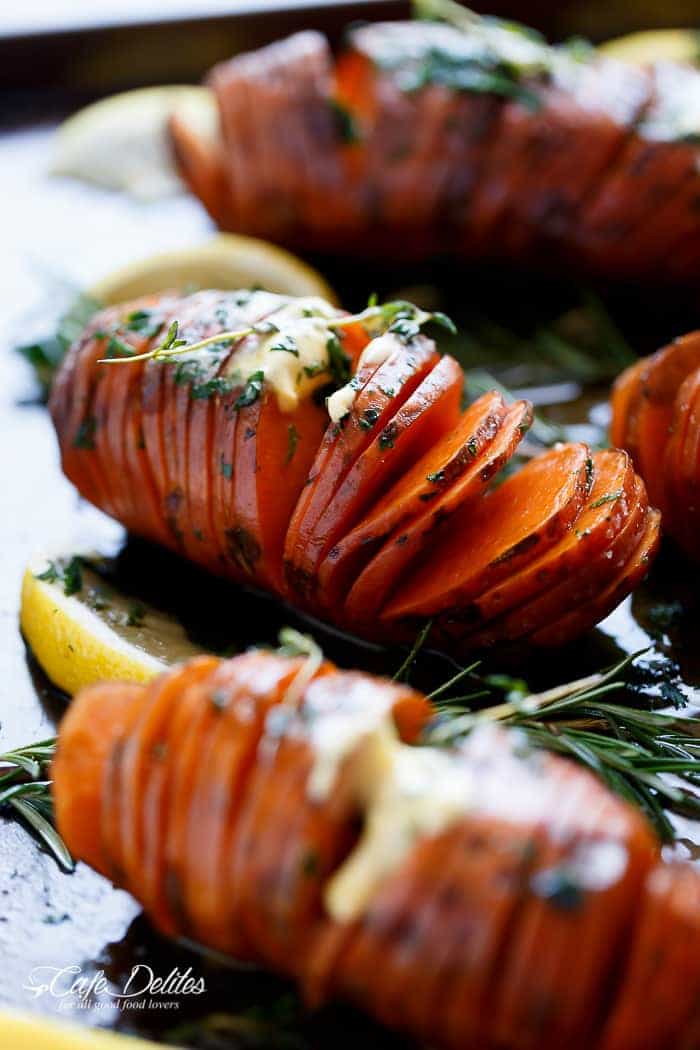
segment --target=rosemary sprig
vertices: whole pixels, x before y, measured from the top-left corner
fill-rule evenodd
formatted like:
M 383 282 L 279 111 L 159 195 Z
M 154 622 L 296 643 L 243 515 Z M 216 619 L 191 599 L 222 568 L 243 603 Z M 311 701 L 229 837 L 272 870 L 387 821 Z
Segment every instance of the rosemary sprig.
M 55 750 L 55 739 L 51 738 L 0 754 L 0 810 L 7 809 L 14 812 L 28 826 L 35 836 L 65 871 L 74 870 L 74 862 L 65 844 L 53 826 L 53 810 L 50 792 L 51 782 L 45 777 Z
M 393 676 L 393 681 L 408 681 L 416 658 L 426 642 L 432 627 L 432 620 L 429 620 L 419 633 L 411 649 L 402 663 Z
M 607 697 L 626 688 L 625 671 L 640 654 L 636 652 L 608 670 L 538 693 L 530 693 L 518 679 L 511 690 L 508 677 L 479 677 L 472 664 L 432 693 L 433 698 L 447 692 L 456 680 L 467 677 L 493 691 L 494 687 L 507 695 L 503 701 L 474 711 L 465 707 L 460 696 L 440 705 L 440 712 L 426 734 L 426 742 L 435 745 L 450 745 L 482 725 L 497 722 L 520 729 L 532 745 L 567 756 L 590 768 L 611 789 L 642 809 L 664 842 L 674 839 L 674 830 L 668 814 L 674 812 L 700 820 L 700 720 L 684 718 L 630 704 L 610 703 Z M 465 699 L 477 698 L 476 692 Z

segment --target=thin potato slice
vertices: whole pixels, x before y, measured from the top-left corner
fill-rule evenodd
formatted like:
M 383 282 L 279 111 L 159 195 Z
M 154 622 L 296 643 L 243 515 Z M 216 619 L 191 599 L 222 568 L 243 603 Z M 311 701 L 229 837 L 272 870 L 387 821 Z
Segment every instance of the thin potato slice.
M 383 429 L 436 364 L 438 356 L 432 341 L 419 337 L 406 346 L 397 337 L 387 334 L 381 338 L 394 341 L 395 347 L 379 365 L 368 363 L 367 369 L 362 368 L 356 379 L 358 391 L 350 411 L 338 424 L 331 423 L 309 474 L 308 489 L 295 509 L 288 532 L 285 547 L 288 582 L 296 597 L 305 601 L 313 580 L 313 563 L 309 555 L 309 544 L 319 520 L 357 459 L 374 439 L 374 433 Z
M 697 946 L 700 935 L 700 883 L 690 868 L 679 864 L 657 866 L 647 879 L 641 914 L 633 939 L 631 950 L 626 957 L 621 989 L 607 1022 L 601 1044 L 602 1050 L 645 1050 L 650 1046 L 675 1046 L 691 1048 L 692 1042 L 684 1043 L 684 1036 L 691 1036 L 691 1021 L 697 1020 L 700 1001 L 700 957 Z M 642 1019 L 639 1008 L 640 1002 L 649 1008 Z
M 335 543 L 362 518 L 363 514 L 382 491 L 405 472 L 425 449 L 438 443 L 454 430 L 459 421 L 463 382 L 462 370 L 453 358 L 443 357 L 394 415 L 389 420 L 357 460 L 336 492 L 330 505 L 322 515 L 309 542 L 307 557 L 320 586 L 318 599 L 321 606 L 332 610 L 334 603 L 333 596 L 327 592 L 324 577 L 319 568 L 325 555 L 331 563 L 335 555 Z
M 105 774 L 110 755 L 119 740 L 125 737 L 142 710 L 144 688 L 141 684 L 113 683 L 109 682 L 91 686 L 89 696 L 82 700 L 79 708 L 70 706 L 61 723 L 61 745 L 56 751 L 51 767 L 56 825 L 61 836 L 70 843 L 73 852 L 108 878 L 112 873 L 113 863 L 100 831 L 109 795 Z
M 460 620 L 466 624 L 472 616 L 474 624 L 484 623 L 522 604 L 541 592 L 557 586 L 586 565 L 614 541 L 628 516 L 635 493 L 635 475 L 629 456 L 619 450 L 605 450 L 592 456 L 593 482 L 587 505 L 573 526 L 553 548 L 474 600 L 471 606 L 460 611 Z
M 610 581 L 599 594 L 570 612 L 556 623 L 533 634 L 531 640 L 536 645 L 551 646 L 564 644 L 591 629 L 602 620 L 628 595 L 639 586 L 647 574 L 660 542 L 660 513 L 651 508 L 647 513 L 645 526 L 639 543 L 619 574 Z
M 506 414 L 506 406 L 500 394 L 495 391 L 483 395 L 460 417 L 452 432 L 438 441 L 409 469 L 397 480 L 350 532 L 334 545 L 332 552 L 321 564 L 319 570 L 319 586 L 326 603 L 332 605 L 338 601 L 356 575 L 394 530 L 424 510 L 425 504 L 473 468 L 482 453 L 494 440 Z
M 566 444 L 534 458 L 524 468 L 482 499 L 477 506 L 467 505 L 449 521 L 449 534 L 443 533 L 437 550 L 412 578 L 404 583 L 385 607 L 381 616 L 385 622 L 411 616 L 428 616 L 462 607 L 477 595 L 554 545 L 580 514 L 591 486 L 590 453 L 584 444 Z
M 437 540 L 437 532 L 443 523 L 463 508 L 469 507 L 482 495 L 493 478 L 509 462 L 532 421 L 531 408 L 527 402 L 521 401 L 515 403 L 506 413 L 493 439 L 471 463 L 468 468 L 448 485 L 444 491 L 437 490 L 436 498 L 424 501 L 425 507 L 409 520 L 395 528 L 382 547 L 366 567 L 353 585 L 348 596 L 345 613 L 348 622 L 357 627 L 371 621 L 402 579 L 402 570 L 429 548 Z
M 560 621 L 562 612 L 589 601 L 613 578 L 623 569 L 641 537 L 646 521 L 648 506 L 645 490 L 640 478 L 635 476 L 633 491 L 629 493 L 612 494 L 621 514 L 614 516 L 619 528 L 609 541 L 591 560 L 580 564 L 577 570 L 538 596 L 498 618 L 469 637 L 469 642 L 476 647 L 489 646 L 505 641 L 511 641 L 528 636 L 540 629 Z M 445 624 L 445 630 L 449 631 L 453 624 Z

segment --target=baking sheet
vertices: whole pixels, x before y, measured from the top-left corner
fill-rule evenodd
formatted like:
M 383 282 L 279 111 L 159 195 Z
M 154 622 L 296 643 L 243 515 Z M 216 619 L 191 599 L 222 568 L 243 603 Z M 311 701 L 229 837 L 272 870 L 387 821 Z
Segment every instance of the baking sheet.
M 55 442 L 46 409 L 37 403 L 29 368 L 9 349 L 14 342 L 26 342 L 76 287 L 87 286 L 107 272 L 138 257 L 191 244 L 211 234 L 209 221 L 197 202 L 183 196 L 145 207 L 118 195 L 47 177 L 52 128 L 48 125 L 20 130 L 0 137 L 0 200 L 4 200 L 0 353 L 1 514 L 0 519 L 0 748 L 4 749 L 52 735 L 66 701 L 49 684 L 25 650 L 16 621 L 22 567 L 36 551 L 82 549 L 86 544 L 116 551 L 124 542 L 123 530 L 80 501 L 60 472 Z M 36 1013 L 141 1034 L 183 1045 L 281 1050 L 285 1047 L 398 1047 L 406 1044 L 351 1011 L 331 1009 L 311 1018 L 305 1017 L 290 985 L 253 970 L 236 968 L 184 947 L 166 943 L 149 928 L 132 899 L 80 864 L 73 875 L 63 875 L 18 824 L 0 818 L 0 1003 Z M 562 674 L 569 678 L 612 662 L 622 652 L 652 646 L 645 660 L 677 661 L 693 698 L 699 681 L 695 580 L 667 551 L 646 587 L 616 611 L 603 627 L 566 654 L 560 667 L 552 658 L 516 667 L 536 685 Z M 121 555 L 118 574 L 126 584 L 159 596 L 181 613 L 195 638 L 237 649 L 253 642 L 274 641 L 279 627 L 288 622 L 309 629 L 279 604 L 210 579 L 171 555 L 131 540 Z M 390 292 L 408 282 L 436 281 L 446 300 L 442 305 L 462 308 L 471 296 L 482 302 L 485 294 L 472 273 L 432 267 L 405 275 L 345 267 L 340 260 L 328 268 L 348 306 L 360 306 L 370 291 Z M 614 305 L 643 352 L 694 323 L 695 306 L 666 305 L 631 294 Z M 205 983 L 204 994 L 140 995 L 120 999 L 136 966 L 140 976 L 188 972 Z M 318 635 L 329 655 L 346 665 L 359 664 L 390 673 L 398 666 L 399 654 L 353 644 L 333 633 Z M 532 301 L 532 292 L 522 274 L 485 277 L 495 300 Z M 669 633 L 650 631 L 649 606 L 672 599 L 681 599 L 684 611 Z M 596 392 L 584 402 L 558 408 L 557 413 L 583 419 L 596 409 Z M 426 684 L 445 671 L 444 661 L 428 655 L 418 672 Z M 698 830 L 685 823 L 677 852 L 692 856 Z M 85 995 L 63 994 L 75 975 L 85 979 Z M 538 282 L 538 295 L 559 294 L 548 282 Z M 56 975 L 54 987 L 42 988 Z

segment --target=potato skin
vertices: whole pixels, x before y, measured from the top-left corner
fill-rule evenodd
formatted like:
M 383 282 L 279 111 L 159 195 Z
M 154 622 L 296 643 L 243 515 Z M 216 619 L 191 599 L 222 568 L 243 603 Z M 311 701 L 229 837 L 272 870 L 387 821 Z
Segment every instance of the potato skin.
M 616 381 L 610 398 L 612 439 L 629 453 L 639 474 L 646 484 L 650 498 L 661 511 L 664 530 L 692 561 L 700 559 L 700 333 L 695 331 L 684 335 L 627 369 Z
M 221 139 L 208 143 L 176 116 L 170 124 L 181 175 L 221 228 L 260 236 L 297 248 L 367 259 L 403 260 L 443 257 L 516 261 L 557 273 L 590 274 L 605 278 L 692 286 L 700 274 L 700 240 L 698 148 L 681 123 L 685 99 L 699 92 L 700 72 L 689 63 L 660 62 L 642 68 L 595 53 L 567 61 L 561 48 L 548 73 L 520 77 L 519 86 L 529 92 L 529 102 L 450 82 L 451 58 L 442 69 L 440 56 L 464 53 L 464 31 L 424 20 L 351 26 L 337 60 L 322 34 L 306 31 L 218 64 L 209 75 L 221 119 Z M 252 108 L 256 111 L 255 135 L 248 116 Z
M 336 768 L 329 792 L 318 798 L 308 788 L 323 724 L 341 712 L 390 721 L 407 745 L 415 741 L 432 714 L 430 702 L 408 687 L 324 663 L 294 699 L 290 691 L 305 662 L 255 650 L 234 659 L 198 658 L 143 686 L 113 684 L 90 687 L 76 697 L 60 728 L 53 789 L 59 830 L 76 856 L 111 874 L 142 903 L 156 927 L 168 935 L 184 935 L 245 960 L 254 961 L 295 979 L 312 1006 L 334 998 L 352 1002 L 382 1022 L 446 1050 L 540 1050 L 565 1046 L 581 1050 L 663 1050 L 672 1032 L 692 1050 L 700 994 L 700 876 L 690 865 L 662 863 L 658 844 L 642 816 L 579 766 L 552 754 L 524 751 L 516 733 L 493 728 L 473 733 L 448 759 L 474 779 L 465 807 L 441 828 L 420 834 L 374 888 L 358 916 L 337 922 L 326 911 L 323 894 L 329 880 L 355 846 L 366 806 L 358 792 L 357 742 Z M 116 768 L 120 787 L 114 820 Z
M 235 371 L 237 342 L 172 358 L 101 363 L 104 356 L 148 351 L 159 345 L 174 322 L 188 344 L 257 323 L 263 328 L 244 337 L 241 350 L 253 349 L 289 298 L 210 290 L 186 296 L 153 296 L 99 313 L 69 351 L 57 375 L 50 402 L 65 471 L 82 495 L 139 535 L 169 547 L 214 573 L 264 589 L 339 627 L 375 641 L 411 641 L 427 616 L 435 619 L 434 638 L 456 653 L 510 639 L 498 603 L 487 600 L 495 585 L 511 586 L 509 604 L 519 609 L 560 559 L 560 547 L 586 512 L 587 494 L 603 461 L 579 442 L 540 454 L 493 493 L 494 478 L 509 464 L 530 424 L 533 410 L 525 400 L 508 407 L 494 390 L 463 412 L 460 405 L 464 374 L 453 357 L 439 355 L 433 341 L 420 334 L 391 331 L 382 336 L 381 354 L 362 357 L 371 337 L 357 321 L 336 330 L 352 376 L 354 401 L 343 419 L 333 423 L 320 396 L 303 396 L 292 411 L 283 411 L 267 382 L 251 394 Z M 616 581 L 621 600 L 640 577 L 623 565 L 593 562 L 576 584 L 607 589 Z M 591 603 L 556 636 L 566 641 L 596 625 L 601 609 Z M 643 488 L 632 485 L 628 511 L 650 515 Z M 526 632 L 533 644 L 553 644 L 540 619 Z M 535 586 L 514 586 L 536 562 Z M 574 599 L 565 593 L 551 608 L 551 620 Z M 616 515 L 609 540 L 623 530 L 627 515 Z M 475 635 L 468 625 L 476 608 L 484 631 Z

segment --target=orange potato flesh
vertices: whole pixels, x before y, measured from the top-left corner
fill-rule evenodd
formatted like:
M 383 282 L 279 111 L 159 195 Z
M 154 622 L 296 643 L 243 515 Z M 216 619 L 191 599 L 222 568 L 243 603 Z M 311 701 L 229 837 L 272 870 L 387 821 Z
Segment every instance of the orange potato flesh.
M 348 923 L 337 923 L 323 911 L 326 882 L 355 843 L 361 807 L 355 793 L 352 751 L 343 759 L 328 795 L 316 800 L 307 793 L 316 721 L 350 709 L 388 712 L 414 736 L 431 713 L 427 700 L 406 687 L 324 665 L 298 701 L 288 701 L 290 686 L 306 663 L 259 651 L 226 661 L 196 660 L 146 687 L 117 684 L 91 687 L 76 698 L 61 727 L 54 769 L 54 797 L 59 828 L 76 856 L 112 873 L 110 853 L 128 860 L 130 886 L 161 931 L 191 937 L 296 977 L 309 999 L 343 998 L 367 1010 L 377 1019 L 448 1050 L 480 1045 L 556 1050 L 562 1046 L 601 1046 L 601 1050 L 658 1050 L 671 1043 L 692 1050 L 697 1023 L 700 968 L 696 949 L 700 878 L 690 865 L 659 863 L 659 848 L 640 814 L 614 796 L 589 773 L 556 756 L 523 752 L 521 742 L 507 731 L 494 729 L 471 735 L 453 755 L 475 783 L 464 812 L 445 828 L 419 836 L 396 867 L 374 888 L 364 914 Z M 111 766 L 121 772 L 119 821 L 100 825 Z M 133 865 L 133 841 L 144 845 L 143 866 Z M 654 1006 L 653 1022 L 643 1016 L 646 1003 Z M 166 747 L 155 763 L 151 751 L 158 744 Z
M 516 639 L 530 635 L 542 627 L 557 623 L 565 612 L 577 605 L 588 601 L 622 570 L 638 543 L 645 527 L 648 504 L 643 484 L 639 478 L 635 477 L 633 491 L 613 500 L 618 512 L 615 516 L 617 528 L 608 541 L 591 559 L 579 565 L 578 569 L 559 582 L 493 621 L 469 636 L 471 643 L 477 647 L 494 645 L 499 641 Z
M 449 531 L 430 560 L 402 585 L 384 609 L 382 615 L 383 620 L 400 619 L 407 616 L 428 616 L 462 605 L 553 545 L 577 517 L 587 496 L 590 480 L 587 469 L 589 451 L 584 444 L 573 444 L 561 446 L 530 461 L 524 468 L 482 499 L 476 507 L 468 505 L 449 521 Z
M 210 290 L 183 297 L 155 296 L 98 315 L 82 340 L 71 350 L 56 380 L 52 404 L 65 467 L 81 492 L 136 533 L 161 541 L 213 572 L 272 591 L 341 626 L 377 640 L 405 641 L 422 616 L 471 615 L 475 601 L 484 596 L 486 622 L 506 608 L 527 601 L 537 591 L 535 562 L 554 546 L 584 509 L 586 478 L 567 473 L 566 456 L 582 457 L 583 445 L 543 453 L 495 492 L 486 491 L 514 453 L 531 420 L 531 406 L 521 401 L 506 409 L 498 393 L 488 394 L 462 415 L 458 407 L 462 375 L 453 358 L 439 356 L 431 340 L 390 330 L 353 378 L 353 405 L 343 420 L 330 426 L 317 397 L 302 398 L 294 411 L 282 412 L 271 387 L 241 405 L 241 388 L 229 389 L 237 346 L 221 345 L 163 360 L 97 365 L 105 333 L 123 330 L 134 349 L 157 348 L 174 319 L 187 343 L 248 324 L 251 305 L 274 313 L 278 301 Z M 646 450 L 652 448 L 660 427 L 636 380 L 628 402 Z M 367 330 L 355 321 L 339 330 L 344 349 L 355 369 L 369 340 Z M 644 365 L 650 403 L 670 403 L 664 369 Z M 664 351 L 663 358 L 677 373 L 694 353 L 691 338 Z M 694 430 L 670 441 L 676 455 L 688 459 Z M 147 325 L 132 325 L 126 311 L 151 315 Z M 557 561 L 560 576 L 572 552 Z M 597 528 L 587 546 L 593 555 Z M 254 343 L 264 333 L 247 336 Z
M 648 573 L 653 559 L 657 554 L 660 541 L 660 513 L 651 508 L 647 513 L 645 526 L 639 543 L 619 574 L 610 581 L 597 596 L 585 602 L 578 608 L 570 612 L 559 621 L 534 633 L 532 639 L 533 644 L 550 646 L 563 644 L 592 628 L 611 613 L 624 598 L 640 585 Z
M 350 412 L 338 424 L 330 423 L 309 475 L 309 484 L 291 519 L 285 546 L 285 559 L 288 569 L 288 580 L 295 596 L 304 600 L 313 579 L 312 564 L 308 551 L 315 527 L 357 459 L 372 442 L 375 428 L 382 430 L 435 365 L 438 358 L 433 344 L 423 338 L 406 347 L 396 338 L 396 349 L 379 365 L 370 365 L 358 375 L 358 391 Z
M 531 407 L 522 401 L 514 404 L 507 412 L 494 437 L 474 460 L 469 467 L 433 499 L 426 501 L 420 512 L 396 528 L 353 584 L 346 602 L 345 615 L 349 624 L 355 629 L 372 620 L 402 579 L 402 571 L 435 543 L 437 530 L 463 507 L 468 508 L 482 495 L 493 478 L 512 457 L 531 422 Z
M 463 381 L 463 372 L 452 358 L 446 357 L 441 359 L 377 435 L 356 461 L 318 521 L 306 552 L 308 569 L 317 576 L 320 587 L 320 604 L 332 610 L 335 597 L 327 592 L 325 578 L 319 567 L 326 554 L 331 561 L 335 553 L 334 545 L 357 522 L 379 493 L 405 472 L 426 447 L 434 445 L 454 429 L 459 420 Z
M 621 992 L 605 1028 L 600 1050 L 643 1050 L 655 1046 L 693 1047 L 691 1023 L 700 1019 L 700 958 L 697 947 L 700 930 L 700 881 L 691 868 L 680 865 L 658 865 L 648 877 L 644 906 L 626 959 Z M 644 1024 L 640 1023 L 639 1008 L 643 1002 L 645 1010 Z
M 634 490 L 634 472 L 629 458 L 626 453 L 615 450 L 607 450 L 593 455 L 593 483 L 587 504 L 574 524 L 551 550 L 473 601 L 472 610 L 466 609 L 460 613 L 460 619 L 467 624 L 472 611 L 475 624 L 483 623 L 523 603 L 534 595 L 559 583 L 589 561 L 616 536 L 629 512 Z
M 352 579 L 394 530 L 423 510 L 427 501 L 469 470 L 494 439 L 506 414 L 506 405 L 497 391 L 482 396 L 461 416 L 452 430 L 426 451 L 415 464 L 404 473 L 350 531 L 334 546 L 333 557 L 326 557 L 319 569 L 319 584 L 327 604 L 338 602 Z
M 108 758 L 116 743 L 122 739 L 141 711 L 145 690 L 143 686 L 118 683 L 103 683 L 83 692 L 79 706 L 71 705 L 61 722 L 59 743 L 51 767 L 56 825 L 61 836 L 68 842 L 74 853 L 104 875 L 110 875 L 110 864 L 103 852 L 100 831 L 105 773 Z

